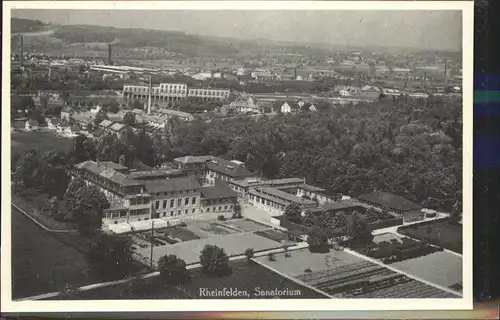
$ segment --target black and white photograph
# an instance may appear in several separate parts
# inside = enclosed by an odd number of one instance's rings
[[[472,304],[472,191],[472,110],[472,4],[467,2],[315,2],[252,2],[161,2],[25,2],[4,4],[4,64],[2,95],[2,258],[2,300],[10,310],[77,307],[80,302],[98,301],[103,311],[109,306],[158,305],[165,308],[200,305],[223,308],[260,302],[265,308],[304,308],[296,300],[307,299],[309,306],[362,308],[359,302],[401,309],[411,299],[411,308],[462,308]]]

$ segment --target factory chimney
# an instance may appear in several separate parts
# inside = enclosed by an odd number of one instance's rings
[[[110,44],[108,44],[108,65],[112,65],[112,45]]]
[[[151,98],[152,90],[151,75],[149,75],[149,79],[148,96],[147,113],[148,115],[151,114]]]
[[[20,65],[22,68],[24,61],[24,49],[23,36],[20,36]]]
[[[446,88],[448,84],[448,62],[449,61],[445,60],[445,64],[444,77],[444,84]]]
[[[294,71],[294,80],[297,80],[297,69],[295,66]]]

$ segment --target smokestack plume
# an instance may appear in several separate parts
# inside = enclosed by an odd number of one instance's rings
[[[111,43],[109,44],[108,45],[108,65],[112,65],[112,47]]]

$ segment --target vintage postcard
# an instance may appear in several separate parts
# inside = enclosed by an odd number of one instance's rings
[[[2,311],[162,311],[458,309],[472,309],[472,74],[473,2],[361,1],[338,2],[292,1],[79,2],[15,1],[3,3],[3,50],[2,131]]]

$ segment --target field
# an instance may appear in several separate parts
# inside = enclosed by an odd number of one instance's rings
[[[155,246],[153,252],[153,260],[158,262],[158,259],[166,254],[175,254],[182,259],[188,264],[198,263],[200,253],[205,246],[209,244],[218,246],[225,249],[226,253],[230,256],[243,254],[247,248],[252,248],[257,251],[281,247],[280,243],[271,240],[251,233],[237,233],[223,236],[216,236],[205,239],[200,239],[169,245]],[[150,255],[150,248],[137,248],[136,253],[144,257],[149,259]]]
[[[420,240],[425,240],[432,244],[439,246],[458,253],[462,253],[463,242],[462,237],[462,226],[459,224],[451,224],[446,220],[440,220],[403,227],[398,228],[398,233]]]
[[[50,292],[60,291],[67,282],[75,287],[97,282],[84,272],[89,268],[83,253],[75,248],[64,243],[52,234],[41,229],[15,209],[12,209],[12,261],[13,299]],[[68,235],[62,237],[72,238],[77,237],[76,235]]]
[[[217,277],[204,274],[200,269],[194,269],[190,271],[191,281],[179,288],[171,287],[162,287],[157,285],[159,282],[157,278],[151,279],[150,286],[144,284],[146,280],[136,280],[144,285],[138,284],[140,288],[135,290],[128,290],[129,285],[125,284],[77,293],[79,296],[71,298],[76,300],[119,299],[199,299],[246,298],[255,299],[276,298],[272,295],[262,296],[258,295],[259,290],[280,290],[284,292],[288,289],[289,295],[280,296],[280,298],[300,298],[304,299],[321,298],[327,298],[327,297],[283,277],[253,262],[238,261],[230,263],[233,273],[229,275],[221,277]],[[211,290],[236,289],[245,294],[244,296],[223,297],[219,296],[211,296],[203,295],[203,291],[206,287]]]
[[[462,266],[463,264],[462,257],[445,251],[439,251],[433,253],[415,258],[397,262],[391,264],[392,267],[427,281],[446,287],[450,287],[462,282]],[[386,235],[376,236],[374,240],[375,242],[383,240],[400,239],[401,237],[396,235],[384,234]]]
[[[55,149],[60,150],[66,152],[71,149],[72,143],[72,139],[57,136],[50,132],[44,132],[41,131],[37,132],[11,132],[11,151],[16,153],[22,154],[32,149],[38,149],[42,153],[51,150]]]
[[[276,270],[321,290],[336,298],[454,298],[454,295],[412,279],[383,267],[342,251],[334,251],[324,254],[310,253],[308,249],[303,249],[290,252],[291,256],[286,258],[284,254],[275,255],[276,261],[269,261],[267,257],[258,257],[258,261]]]

